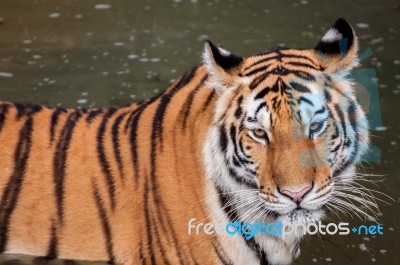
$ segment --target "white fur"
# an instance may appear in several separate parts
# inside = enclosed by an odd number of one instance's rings
[[[335,29],[334,28],[330,28],[325,34],[321,40],[324,42],[329,42],[327,43],[334,42],[338,41],[343,38],[343,35]]]

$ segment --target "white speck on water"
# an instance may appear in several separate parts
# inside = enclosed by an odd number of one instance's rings
[[[397,142],[393,141],[389,143],[393,146],[397,145]]]
[[[308,4],[308,1],[307,0],[303,0],[299,2],[304,5]]]
[[[325,260],[329,262],[333,260],[329,257],[325,259]]]
[[[94,34],[92,32],[88,32],[85,34],[87,37],[90,37]]]
[[[36,55],[38,54],[34,55],[31,57],[34,59],[40,59],[43,57],[40,55]]]
[[[76,14],[75,17],[77,19],[82,19],[83,17],[83,15],[81,14]]]
[[[208,35],[199,35],[197,38],[197,40],[202,42],[207,40],[209,37]]]
[[[379,251],[382,255],[386,255],[385,254],[387,251],[388,250],[382,249]]]
[[[60,13],[51,13],[50,15],[49,13],[49,18],[56,18],[60,17]]]
[[[89,93],[87,92],[82,92],[81,95],[84,96],[88,96]]]
[[[134,35],[130,35],[132,36],[129,36],[129,41],[132,42],[135,40],[135,36]]]
[[[115,41],[114,46],[119,47],[121,47],[125,45],[125,43],[123,42],[116,42]]]
[[[160,60],[160,58],[151,58],[151,62],[159,62]]]
[[[361,29],[369,28],[369,24],[365,23],[357,23],[356,26]]]
[[[24,40],[21,42],[24,44],[31,44],[32,42],[32,40],[28,39]]]
[[[192,4],[193,3],[197,3],[199,1],[197,0],[190,0]]]
[[[132,94],[129,96],[131,99],[135,99],[136,97],[136,95]]]
[[[183,1],[181,0],[173,0],[174,3],[181,3]]]
[[[87,103],[87,99],[78,99],[77,102],[79,104],[86,104]]]
[[[362,243],[358,245],[360,246],[359,247],[361,251],[368,251],[368,249],[366,245],[364,244],[366,243]]]
[[[140,58],[139,61],[142,62],[147,62],[150,60],[147,58]]]
[[[134,54],[129,54],[128,57],[128,59],[132,59],[131,60],[139,58],[138,57],[138,55]]]
[[[375,130],[378,131],[386,131],[387,129],[387,127],[383,126],[378,126],[380,127],[375,127]]]
[[[313,258],[312,260],[315,264],[318,260],[316,258]]]
[[[377,260],[375,258],[371,258],[371,261],[374,262]]]
[[[109,4],[97,4],[93,7],[98,10],[103,10],[110,9],[111,7],[111,5]]]
[[[394,63],[396,65],[400,65],[400,60],[394,60],[393,64]]]
[[[12,73],[6,72],[0,72],[0,77],[11,78],[14,76]]]
[[[366,241],[370,241],[371,240],[367,237],[362,238]]]
[[[107,76],[109,73],[107,71],[103,71],[102,74],[102,75]]]
[[[394,228],[392,227],[387,228],[391,231],[394,231]]]

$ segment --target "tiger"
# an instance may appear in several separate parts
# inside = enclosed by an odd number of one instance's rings
[[[326,32],[313,49],[275,48],[245,57],[238,56],[208,41],[204,43],[203,64],[188,71],[157,96],[138,102],[118,107],[80,109],[5,102],[0,103],[0,252],[26,254],[50,260],[55,258],[96,261],[125,264],[291,264],[300,254],[300,242],[304,235],[298,232],[286,237],[258,234],[248,240],[241,234],[207,233],[189,234],[188,220],[214,224],[235,222],[278,221],[294,224],[308,224],[321,220],[329,209],[340,209],[346,206],[339,196],[350,192],[346,183],[351,183],[357,168],[369,146],[368,124],[366,114],[356,99],[354,83],[348,75],[358,64],[358,40],[352,26],[341,17]]]

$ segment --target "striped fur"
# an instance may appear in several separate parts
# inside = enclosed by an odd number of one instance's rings
[[[282,49],[272,50],[244,58],[238,57],[207,42],[204,54],[205,65],[188,71],[160,95],[139,103],[116,108],[79,110],[0,102],[0,252],[29,254],[49,258],[99,260],[129,264],[289,264],[299,253],[300,234],[286,239],[257,236],[251,240],[245,240],[242,236],[210,235],[202,234],[189,236],[187,224],[192,217],[204,222],[225,223],[232,221],[281,220],[294,223],[315,221],[322,217],[324,204],[329,201],[335,179],[350,178],[368,142],[367,124],[363,112],[355,99],[350,81],[346,79],[346,72],[356,65],[357,40],[347,22],[340,19],[314,49],[304,50]],[[298,205],[283,193],[285,189],[297,190],[309,184],[313,187]],[[342,58],[339,53],[339,40],[347,38],[347,52]],[[323,122],[314,124],[315,116]]]

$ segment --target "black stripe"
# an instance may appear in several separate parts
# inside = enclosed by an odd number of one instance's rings
[[[29,158],[32,141],[32,135],[33,121],[32,117],[29,117],[20,131],[18,140],[14,154],[14,170],[10,177],[4,190],[2,196],[0,206],[0,253],[2,253],[6,250],[6,246],[8,241],[9,224],[10,224],[11,217],[17,205],[18,200],[20,192],[22,188],[23,180],[27,166],[27,162]]]
[[[208,77],[208,74],[206,74],[201,80],[199,84],[191,91],[183,107],[182,115],[183,115],[182,121],[181,126],[182,124],[182,129],[184,129],[186,128],[187,120],[189,116],[193,101],[195,96],[200,89],[204,84]]]
[[[205,111],[211,102],[215,95],[216,94],[215,89],[214,91],[213,89],[207,98],[203,106],[202,111]]]
[[[0,133],[2,129],[5,121],[6,120],[6,116],[8,112],[10,105],[8,104],[1,104],[0,107]]]
[[[65,167],[67,159],[68,151],[74,128],[77,122],[81,116],[81,113],[77,111],[74,111],[70,113],[60,134],[54,156],[53,165],[53,174],[55,185],[55,189],[57,209],[57,215],[59,219],[58,222],[63,223],[64,189]]]
[[[219,129],[219,144],[222,152],[225,156],[226,151],[227,153],[227,149],[228,141],[227,136],[224,125],[221,125]]]
[[[14,103],[14,105],[17,110],[17,119],[19,119],[23,117],[24,116],[30,116],[36,113],[41,111],[43,108],[42,106],[38,105],[26,104]]]
[[[320,66],[318,67],[320,68],[318,68],[313,65],[307,63],[295,62],[287,62],[284,64],[290,65],[302,67],[309,68],[322,71],[326,68],[324,68]]]
[[[324,106],[323,107],[315,112],[314,115],[324,113],[326,109]]]
[[[105,153],[104,142],[104,135],[106,130],[106,126],[109,119],[116,112],[117,108],[110,108],[104,115],[97,134],[97,150],[99,162],[103,172],[107,186],[109,197],[111,203],[111,207],[114,211],[115,207],[115,182],[114,178],[110,169],[110,165],[108,161]]]
[[[314,106],[313,102],[310,100],[302,96],[300,96],[298,100],[298,103],[300,106],[301,102],[304,102],[312,106]]]
[[[119,137],[120,125],[124,117],[126,116],[127,112],[123,112],[125,113],[120,114],[115,120],[112,126],[111,133],[112,131],[112,137],[113,147],[114,153],[118,168],[120,177],[124,180],[124,175],[122,161],[121,152],[120,148]]]
[[[97,116],[103,113],[103,109],[93,109],[92,111],[91,109],[86,117],[86,122],[90,124]]]
[[[184,74],[181,78],[166,94],[162,96],[158,105],[156,111],[155,115],[153,119],[152,130],[152,149],[155,153],[155,145],[157,138],[159,139],[160,147],[162,150],[163,142],[163,129],[162,125],[166,112],[166,110],[170,102],[173,97],[181,88],[185,86],[194,78],[197,68],[193,68]]]
[[[50,131],[50,142],[53,142],[55,134],[55,128],[56,128],[59,117],[62,113],[66,113],[66,110],[62,108],[56,108],[53,112],[51,116]]]
[[[249,72],[243,75],[245,76],[249,76],[253,75],[262,71],[266,71],[272,64],[268,64],[264,65]]]
[[[311,93],[311,91],[305,86],[296,82],[290,82],[289,85],[289,87],[297,91],[304,93]]]
[[[258,99],[262,99],[270,92],[271,88],[267,87],[266,87],[259,92],[257,94],[254,99],[256,100]]]
[[[241,104],[242,104],[243,100],[243,96],[242,95],[238,97],[237,102],[237,107],[235,111],[235,116],[238,120],[240,118],[243,112]]]
[[[115,257],[113,251],[112,233],[108,217],[107,216],[106,210],[104,206],[104,203],[100,195],[97,187],[95,183],[93,183],[93,194],[95,202],[97,207],[98,213],[102,226],[105,242],[108,259],[109,264],[110,263],[114,263],[115,259]]]
[[[150,214],[149,203],[149,195],[150,197],[149,188],[149,184],[148,180],[149,178],[146,173],[144,184],[144,193],[143,191],[144,199],[144,213],[146,228],[146,238],[147,236],[146,248],[149,252],[148,256],[150,256],[151,262],[152,265],[156,265],[157,264],[155,258],[153,246],[153,237],[152,233],[153,229],[152,226],[153,226]]]
[[[57,246],[58,239],[57,238],[57,227],[53,219],[51,227],[51,235],[48,250],[46,258],[49,259],[53,259],[57,258],[58,253]]]
[[[262,102],[257,108],[254,115],[256,117],[260,110],[264,108],[264,107],[267,108],[267,103],[266,102]]]

